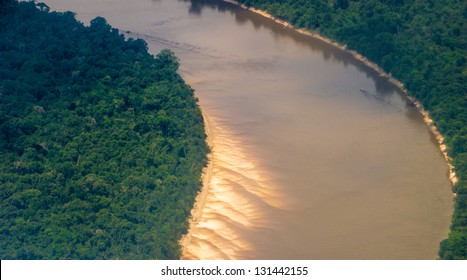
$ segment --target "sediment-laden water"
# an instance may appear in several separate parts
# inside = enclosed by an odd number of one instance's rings
[[[195,89],[207,119],[213,152],[209,175],[189,237],[184,243],[184,258],[195,259],[436,259],[439,242],[447,236],[452,209],[452,196],[447,166],[434,138],[415,107],[411,106],[396,87],[347,53],[319,40],[307,37],[261,16],[220,1],[210,0],[139,0],[135,1],[113,0],[46,0],[47,5],[56,10],[73,10],[84,23],[97,16],[104,16],[109,23],[132,36],[145,39],[154,53],[164,48],[171,48],[181,60],[181,72],[186,81]]]

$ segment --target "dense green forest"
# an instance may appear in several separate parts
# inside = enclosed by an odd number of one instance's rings
[[[240,3],[267,11],[276,17],[290,22],[297,27],[312,30],[348,46],[380,65],[386,72],[390,73],[405,84],[411,95],[417,98],[430,113],[441,133],[445,136],[449,154],[452,158],[460,181],[453,187],[457,195],[450,237],[441,243],[439,254],[442,259],[467,259],[467,253],[467,87],[467,39],[466,34],[467,2],[460,0],[429,0],[425,1],[405,0],[236,0]]]
[[[205,164],[208,150],[201,113],[192,89],[186,85],[177,72],[178,60],[170,51],[163,51],[155,57],[148,53],[146,43],[141,40],[126,39],[100,17],[95,18],[87,28],[77,21],[71,12],[62,13],[50,12],[46,5],[8,0],[0,1],[0,255],[1,259],[177,259],[180,255],[179,239],[187,229],[187,222],[195,197],[201,186],[200,175]]]

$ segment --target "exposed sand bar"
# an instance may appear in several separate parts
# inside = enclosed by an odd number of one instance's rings
[[[365,57],[353,50],[348,49],[346,45],[340,44],[315,32],[293,26],[291,23],[280,19],[272,15],[265,11],[251,7],[245,5],[233,0],[222,0],[222,1],[233,4],[269,19],[283,26],[294,30],[300,33],[323,41],[352,55],[356,59],[375,71],[381,76],[386,78],[393,84],[398,87],[415,106],[423,116],[424,121],[437,140],[440,149],[446,161],[449,168],[449,178],[453,186],[458,182],[458,178],[454,170],[454,167],[452,163],[452,159],[448,154],[447,148],[444,142],[444,138],[435,125],[433,120],[431,118],[428,111],[424,109],[422,105],[419,101],[409,94],[403,83],[395,79],[391,74],[387,73],[375,63],[370,61]]]
[[[208,157],[208,165],[204,168],[202,176],[202,188],[197,196],[192,210],[189,222],[189,228],[187,234],[183,236],[180,242],[182,249],[182,259],[190,258],[187,248],[191,241],[193,232],[201,216],[203,207],[204,207],[209,190],[210,183],[213,171],[212,153],[213,143],[213,139],[214,135],[211,127],[208,118],[203,110],[202,111],[203,117],[208,146],[210,147],[211,151]]]
[[[241,144],[231,132],[223,126],[220,120],[208,116],[205,112],[210,110],[204,110],[203,112],[208,144],[211,149],[208,165],[204,170],[202,176],[203,186],[196,199],[189,221],[189,231],[180,241],[182,249],[181,259],[235,259],[244,258],[242,255],[253,250],[254,245],[239,235],[246,230],[269,227],[270,220],[265,216],[265,209],[286,209],[287,200],[279,192],[274,184],[269,180],[268,175],[260,170],[255,162],[245,152]]]

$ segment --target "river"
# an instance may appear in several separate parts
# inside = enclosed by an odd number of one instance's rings
[[[440,241],[446,237],[449,229],[453,197],[446,163],[433,137],[416,108],[412,106],[396,87],[347,53],[319,40],[305,36],[261,16],[226,3],[214,0],[45,0],[52,9],[61,11],[70,10],[77,13],[77,18],[87,24],[93,17],[102,16],[112,25],[132,36],[146,39],[153,54],[165,48],[173,50],[180,59],[182,76],[195,90],[208,121],[213,149],[210,181],[206,188],[198,221],[191,230],[191,238],[184,248],[184,259],[435,259]]]

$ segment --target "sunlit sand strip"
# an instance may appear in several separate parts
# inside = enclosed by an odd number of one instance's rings
[[[242,8],[270,19],[277,23],[282,25],[285,27],[293,29],[300,33],[323,41],[351,54],[356,59],[375,71],[381,76],[386,78],[393,84],[399,88],[416,107],[423,116],[424,121],[437,140],[440,149],[447,163],[449,170],[449,178],[453,186],[458,182],[458,178],[455,172],[451,157],[449,156],[446,145],[444,143],[444,138],[435,125],[429,114],[429,112],[425,110],[420,102],[416,99],[408,94],[408,92],[403,83],[395,79],[391,74],[386,72],[376,64],[370,61],[365,57],[353,50],[348,49],[346,45],[342,45],[334,41],[315,32],[295,27],[291,23],[277,18],[265,11],[250,7],[249,7],[234,0],[222,0],[222,1],[233,4]]]
[[[243,148],[241,139],[223,127],[220,120],[204,115],[206,130],[208,137],[208,143],[211,148],[210,162],[203,175],[203,188],[197,198],[190,222],[190,228],[188,234],[181,239],[182,252],[182,259],[234,259],[245,258],[248,252],[254,250],[254,245],[246,241],[245,234],[258,228],[267,228],[272,217],[267,217],[268,209],[285,209],[287,204],[278,190],[269,180],[265,172],[261,172],[255,162],[248,157]]]
[[[202,184],[203,186],[200,192],[197,196],[193,208],[191,212],[191,216],[189,222],[189,229],[187,234],[182,237],[180,243],[182,250],[182,258],[187,255],[186,248],[191,243],[193,228],[198,222],[208,193],[209,183],[211,180],[213,166],[212,161],[212,153],[208,155],[208,165],[204,168],[202,176]],[[207,137],[207,143],[209,147],[213,147],[213,138],[210,126],[206,116],[203,111],[203,115],[205,130]]]

